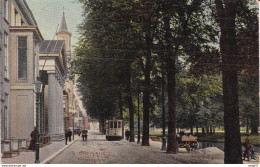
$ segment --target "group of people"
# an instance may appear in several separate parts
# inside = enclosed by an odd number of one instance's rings
[[[69,129],[67,129],[65,133],[65,142],[66,146],[67,144],[68,138],[71,143],[71,141],[72,131]]]

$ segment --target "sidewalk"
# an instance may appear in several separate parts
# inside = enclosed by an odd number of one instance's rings
[[[59,154],[63,151],[70,146],[80,138],[78,135],[75,135],[75,140],[73,140],[66,145],[65,146],[65,141],[52,142],[52,143],[42,148],[40,148],[40,161],[41,165],[43,163],[49,162],[48,161]],[[2,158],[1,161],[2,164],[34,164],[35,160],[35,152],[30,151],[28,152],[20,152],[20,155],[14,156],[11,158]]]
[[[188,159],[189,159],[190,162],[195,164],[199,162],[203,164],[204,163],[214,163],[218,164],[218,163],[222,164],[223,163],[224,165],[224,152],[219,149],[216,147],[206,147],[208,148],[200,149],[195,151],[187,152],[186,148],[179,148],[179,150],[178,154],[173,155],[174,159],[175,159],[186,164]],[[154,149],[155,150],[160,150],[162,146],[162,142],[160,141],[153,141],[150,139],[149,138],[150,147]],[[258,154],[256,159],[252,159],[249,161],[247,161],[243,160],[243,164],[259,164],[259,156]],[[137,140],[137,138],[135,138],[135,143]],[[125,142],[127,142],[126,139]]]

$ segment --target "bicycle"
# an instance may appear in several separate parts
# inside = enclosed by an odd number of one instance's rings
[[[249,152],[248,161],[250,161],[252,159],[256,160],[256,155],[257,155],[256,151],[253,150],[255,149],[251,149]],[[244,154],[245,156],[244,152],[245,154],[245,151],[242,152],[242,157],[244,157],[243,160],[245,160]]]

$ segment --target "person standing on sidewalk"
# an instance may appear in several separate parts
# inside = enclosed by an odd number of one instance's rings
[[[69,135],[68,130],[66,130],[65,135],[65,145],[67,145],[67,143]]]
[[[68,132],[69,141],[71,142],[72,131],[69,129]]]
[[[36,127],[33,128],[35,129],[31,132],[30,137],[31,137],[30,144],[28,150],[30,150],[35,151],[36,139]]]

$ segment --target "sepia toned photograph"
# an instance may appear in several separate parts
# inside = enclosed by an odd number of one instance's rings
[[[110,165],[114,164],[160,164],[171,165],[204,164],[208,166],[228,164],[245,164],[245,166],[257,167],[259,163],[260,147],[260,131],[259,48],[259,0],[254,0],[0,0],[0,94],[1,126],[1,167],[14,167],[39,166],[39,164],[48,164],[48,166],[94,164]]]

